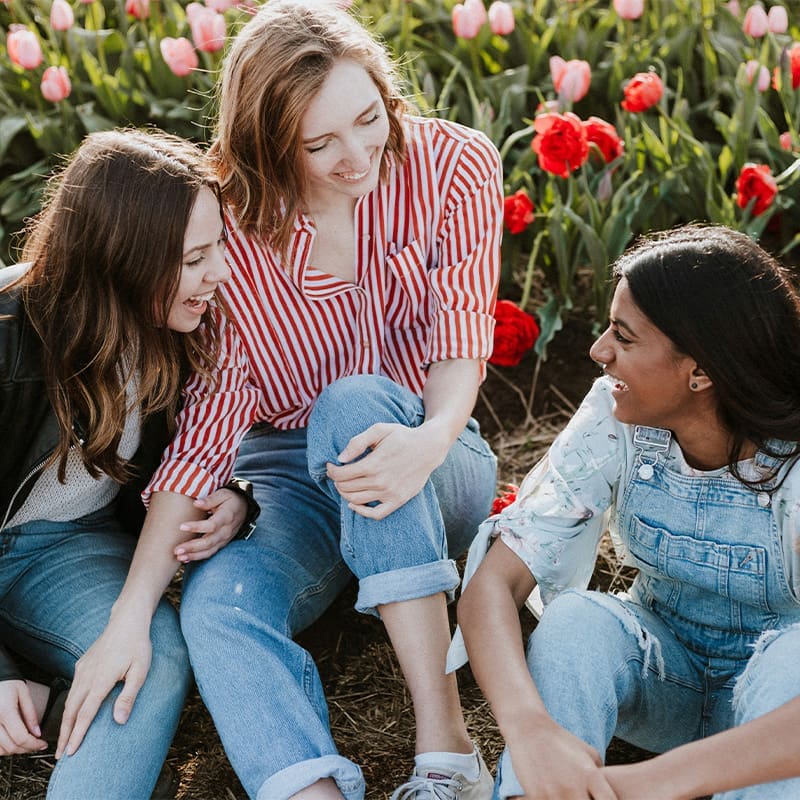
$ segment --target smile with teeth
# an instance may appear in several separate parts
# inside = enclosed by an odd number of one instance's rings
[[[610,378],[614,383],[614,389],[621,392],[628,391],[628,387],[626,383],[617,378],[610,373],[606,372],[606,376]]]
[[[372,158],[367,167],[364,171],[356,173],[357,172],[340,172],[336,173],[339,178],[347,182],[357,182],[363,179],[370,173],[372,166]]]
[[[211,300],[214,295],[214,290],[204,294],[191,297],[185,301],[185,304],[193,307],[197,307]]]

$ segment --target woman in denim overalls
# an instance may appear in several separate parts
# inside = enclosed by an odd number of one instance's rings
[[[516,503],[484,524],[484,539],[500,536],[472,578],[460,604],[459,617],[475,676],[488,698],[507,743],[495,790],[495,797],[612,800],[676,800],[716,793],[718,798],[800,798],[800,558],[795,547],[800,516],[800,467],[796,466],[800,425],[800,302],[777,263],[747,237],[720,227],[686,227],[645,241],[619,260],[609,326],[590,351],[605,371],[543,461],[525,478]],[[639,572],[628,596],[614,596],[586,590],[599,538],[608,527]],[[613,735],[662,755],[637,764],[603,767],[603,755]],[[521,647],[518,609],[537,584],[546,608],[524,654]],[[472,563],[486,550],[473,546]]]

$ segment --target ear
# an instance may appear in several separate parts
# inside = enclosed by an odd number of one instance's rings
[[[713,383],[705,371],[699,365],[695,364],[690,373],[689,386],[690,390],[697,392],[708,390],[708,389],[713,387]]]

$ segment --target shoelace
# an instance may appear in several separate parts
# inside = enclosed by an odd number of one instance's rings
[[[463,787],[461,782],[453,778],[432,778],[417,776],[412,776],[408,782],[400,786],[391,796],[391,800],[459,800],[459,794]]]

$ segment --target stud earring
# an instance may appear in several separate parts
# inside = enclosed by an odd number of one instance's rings
[[[698,388],[698,384],[694,382],[693,381],[690,385],[691,390],[692,389],[696,389]]]

